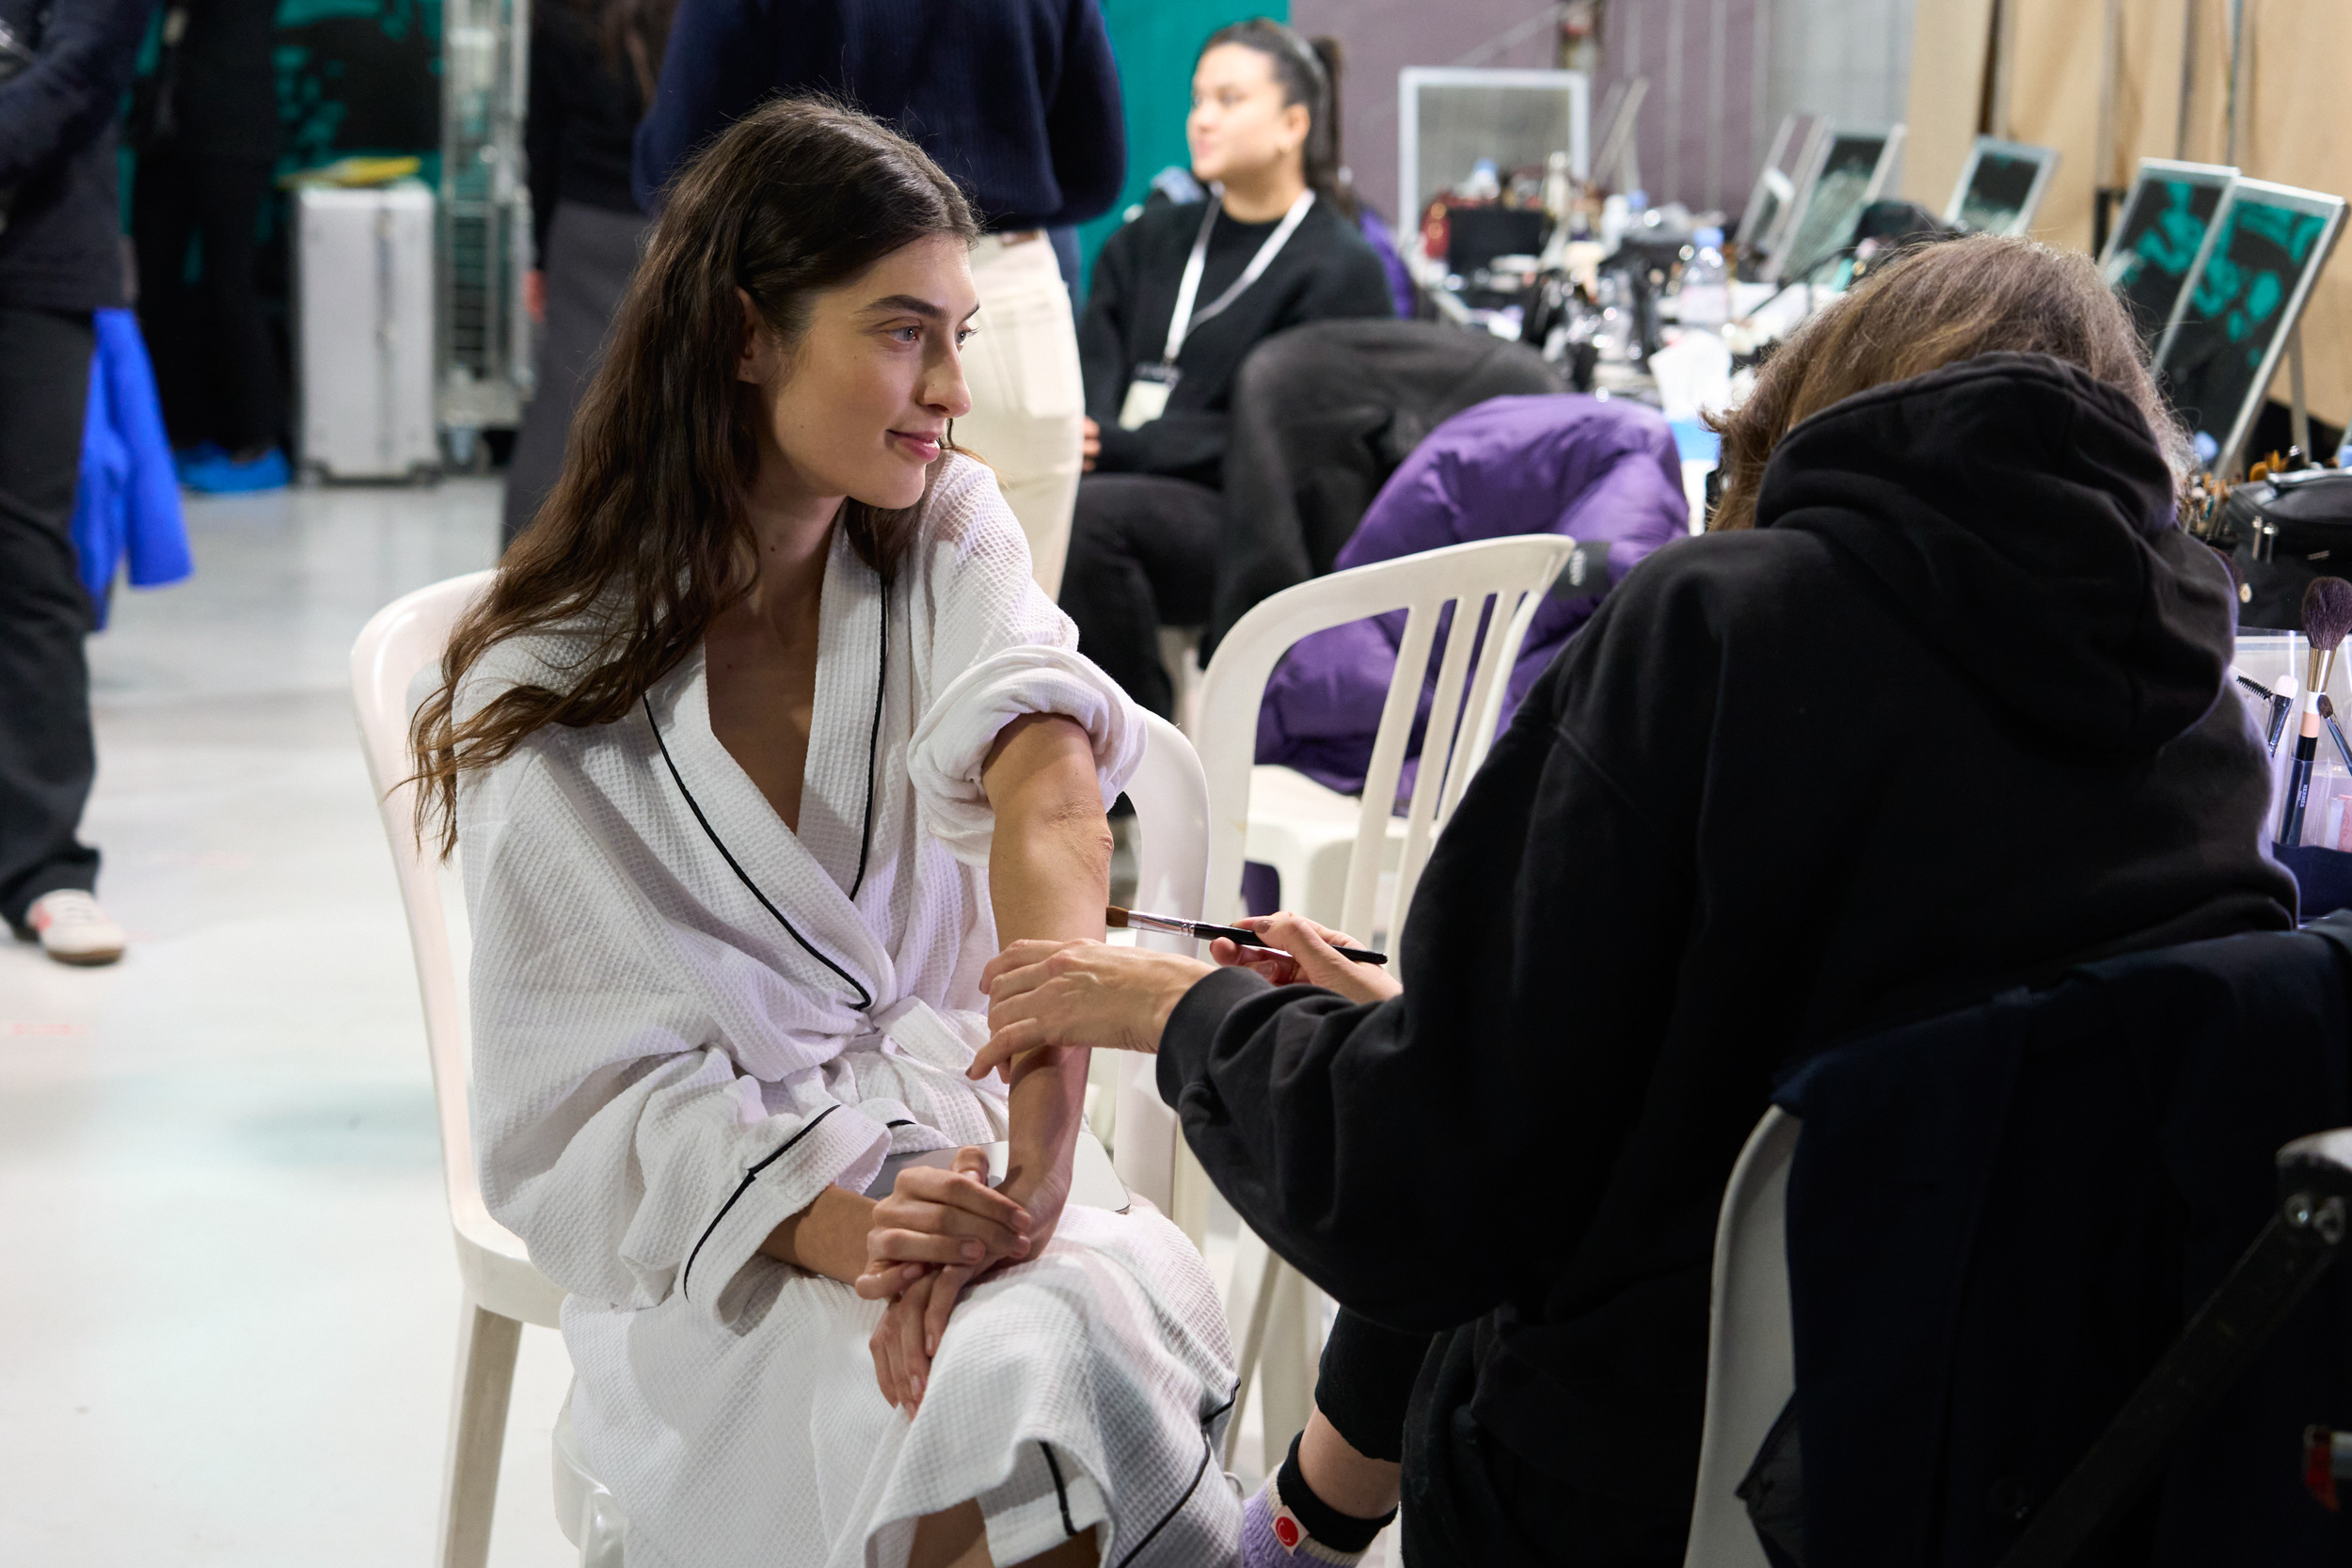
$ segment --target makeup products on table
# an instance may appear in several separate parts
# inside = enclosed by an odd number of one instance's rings
[[[2352,743],[2348,743],[2344,731],[2336,719],[2331,699],[2324,692],[2318,697],[2317,705],[2323,721],[2335,742],[2338,752],[2348,771],[2352,771]]]
[[[2310,582],[2302,600],[2302,617],[2310,649],[2308,677],[2301,703],[2302,720],[2286,789],[2278,841],[2288,847],[2300,844],[2322,723],[2319,704],[2338,649],[2352,631],[2352,581],[2324,576]]]
[[[2266,705],[2265,738],[2268,751],[2274,756],[2288,716],[2293,708],[2293,694],[2296,686],[2291,674],[2283,681],[2284,692],[2276,691],[2233,667],[2232,673],[2234,679]]]
[[[1245,929],[1127,910],[1113,905],[1106,910],[1105,921],[1108,927],[1156,931],[1194,937],[1203,940],[1224,938],[1243,946],[1277,950],[1259,936]],[[1334,951],[1359,963],[1384,965],[1389,960],[1386,954],[1363,948],[1335,947]]]

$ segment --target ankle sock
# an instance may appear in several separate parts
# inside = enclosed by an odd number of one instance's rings
[[[1305,1481],[1299,1465],[1300,1438],[1295,1437],[1287,1455],[1275,1479],[1275,1491],[1279,1502],[1315,1542],[1332,1553],[1352,1557],[1363,1554],[1396,1513],[1394,1508],[1379,1518],[1366,1519],[1341,1513],[1321,1499]]]

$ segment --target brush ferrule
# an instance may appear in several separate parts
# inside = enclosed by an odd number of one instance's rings
[[[2318,696],[2324,690],[2330,676],[2338,646],[2330,644],[2323,646],[2313,645],[2310,652],[2308,666],[2310,677],[2307,701],[2315,706]]]

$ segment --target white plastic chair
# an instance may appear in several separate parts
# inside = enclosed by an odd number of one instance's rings
[[[1201,684],[1199,728],[1210,802],[1207,919],[1223,924],[1240,913],[1244,859],[1269,862],[1281,873],[1284,906],[1398,954],[1407,909],[1427,855],[1493,740],[1511,672],[1536,610],[1576,547],[1571,538],[1536,534],[1455,546],[1329,575],[1273,594],[1245,614],[1221,641]],[[1316,631],[1399,610],[1408,613],[1361,798],[1343,797],[1286,768],[1255,765],[1258,717],[1267,681],[1291,646]],[[1324,1296],[1244,1227],[1227,1308],[1241,1345],[1240,1397],[1246,1403],[1253,1371],[1262,1372],[1267,1449],[1306,1423],[1324,1326]],[[1391,811],[1440,613],[1451,605],[1454,614],[1407,816]],[[1179,1149],[1174,1187],[1182,1195],[1206,1186],[1188,1152]],[[1197,1217],[1181,1207],[1171,1212],[1200,1245],[1206,1204]],[[1228,1429],[1229,1465],[1246,1404],[1238,1402]],[[1384,871],[1395,876],[1391,895],[1379,897]],[[1493,611],[1480,631],[1481,609],[1491,599]]]
[[[411,687],[420,672],[437,663],[457,617],[491,578],[483,572],[449,579],[410,594],[379,610],[360,633],[351,655],[353,691],[364,750],[405,907],[424,1014],[443,1159],[444,1182],[463,1291],[454,1393],[438,1534],[438,1568],[480,1568],[486,1561],[511,1390],[523,1323],[557,1327],[563,1292],[531,1263],[523,1242],[490,1217],[481,1194],[472,1155],[468,1104],[469,1037],[459,964],[466,946],[452,926],[464,920],[462,890],[453,872],[417,843],[412,825],[416,793],[406,746]],[[617,1542],[581,1533],[581,1512],[576,1507],[562,1516],[567,1538],[582,1547],[582,1562],[618,1561]],[[564,1468],[559,1440],[558,1494],[563,1497]]]
[[[378,612],[362,631],[352,652],[353,689],[362,740],[405,909],[424,1012],[443,1156],[444,1182],[465,1294],[439,1537],[438,1568],[480,1568],[486,1559],[508,1407],[522,1323],[556,1327],[563,1292],[530,1263],[524,1243],[487,1214],[471,1154],[468,1101],[469,1042],[459,965],[464,953],[462,884],[415,840],[407,739],[411,689],[419,673],[437,663],[455,621],[492,576],[484,572],[446,580],[405,595]],[[1208,796],[1201,765],[1175,727],[1146,714],[1147,750],[1128,790],[1139,824],[1137,906],[1194,919],[1200,914],[1207,853]],[[1205,1210],[1205,1182],[1195,1164],[1191,1197],[1178,1192],[1176,1152],[1183,1146],[1176,1116],[1159,1099],[1151,1061],[1121,1052],[1116,1064],[1115,1165],[1130,1187],[1170,1213],[1186,1202]],[[559,1521],[585,1568],[619,1568],[628,1523],[609,1490],[590,1472],[577,1444],[568,1396],[555,1425],[551,1468]],[[1193,952],[1192,939],[1140,933],[1140,942],[1168,950]]]
[[[1757,1123],[1735,1164],[1720,1212],[1712,1267],[1708,1376],[1700,1462],[1684,1568],[1769,1568],[1769,1562],[1737,1489],[1795,1389],[1790,1299],[1787,1262],[1786,1200],[1788,1173],[1803,1123],[1775,1106]]]

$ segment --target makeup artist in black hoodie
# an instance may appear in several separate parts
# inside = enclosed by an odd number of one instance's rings
[[[1302,1469],[1305,1485],[1351,1518],[1393,1505],[1397,1449],[1365,1410],[1392,1411],[1402,1428],[1407,1560],[1439,1564],[1679,1564],[1702,1420],[1711,1236],[1727,1175],[1777,1072],[1838,1039],[1961,1006],[2102,956],[2293,924],[2296,887],[2259,849],[2266,774],[2248,717],[2223,689],[2233,632],[2228,575],[2175,521],[2180,440],[2139,360],[2133,329],[2086,258],[1989,235],[1918,250],[1874,276],[1788,341],[1724,426],[1727,489],[1712,533],[1660,552],[1620,585],[1530,694],[1433,853],[1402,944],[1403,992],[1382,1002],[1135,949],[1021,943],[992,966],[993,1038],[978,1063],[1049,1041],[1158,1051],[1157,1079],[1207,1172],[1252,1227],[1346,1307],[1324,1364],[1316,1420],[1347,1439]],[[1391,1330],[1432,1336],[1406,1421],[1402,1376],[1353,1349]],[[1275,917],[1301,979],[1350,983],[1305,923]]]

